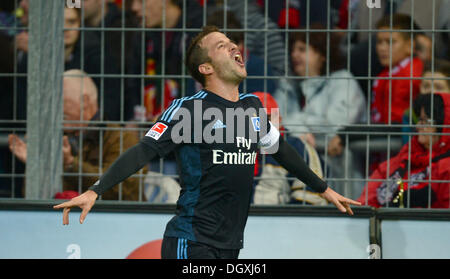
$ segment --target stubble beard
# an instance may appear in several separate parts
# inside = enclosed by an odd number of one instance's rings
[[[232,83],[238,85],[247,77],[247,74],[243,74],[239,72],[239,71],[235,69],[235,65],[231,64],[232,63],[227,63],[224,65],[213,63],[213,65],[220,79],[228,83]]]

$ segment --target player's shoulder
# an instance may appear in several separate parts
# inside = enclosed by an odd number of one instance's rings
[[[175,105],[173,104],[176,103],[179,105],[181,104],[183,105],[191,103],[193,100],[204,99],[208,94],[208,92],[203,90],[200,90],[195,93],[195,94],[188,96],[183,97],[175,99],[173,101],[171,105]]]
[[[258,96],[254,94],[250,93],[240,93],[239,95],[239,99],[243,101],[243,102],[247,102],[251,103],[254,107],[258,107],[256,108],[262,107],[262,104]]]
[[[239,98],[242,100],[248,98],[255,99],[253,98],[259,99],[258,96],[254,95],[256,94],[248,93],[239,93]]]
[[[177,112],[182,108],[190,110],[194,109],[193,108],[193,104],[192,106],[194,100],[199,100],[204,99],[207,95],[208,93],[202,90],[201,90],[194,94],[194,95],[182,97],[180,98],[174,99],[167,109],[164,111],[160,118],[161,121],[171,122],[170,121]]]

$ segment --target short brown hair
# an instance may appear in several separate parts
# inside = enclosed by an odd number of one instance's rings
[[[291,54],[294,45],[298,40],[306,44],[308,39],[308,45],[311,47],[327,60],[327,32],[323,31],[327,28],[319,23],[315,23],[310,26],[311,31],[307,31],[291,32],[289,40],[289,49]],[[342,68],[342,57],[339,50],[339,43],[338,38],[334,32],[330,32],[329,37],[328,59],[330,73],[338,70]],[[321,76],[326,74],[326,62],[321,68]],[[315,31],[317,30],[323,30],[321,31]]]
[[[408,30],[413,30],[417,31],[422,29],[418,26],[416,22],[411,20],[411,16],[404,14],[396,14],[392,15],[392,29],[410,31]],[[377,29],[386,28],[390,28],[391,26],[391,17],[390,15],[386,15],[377,22],[376,27]],[[408,40],[415,37],[413,34],[419,34],[419,32],[399,32],[402,36],[404,39]]]
[[[208,55],[207,50],[201,47],[200,44],[203,38],[209,34],[215,32],[220,32],[216,26],[208,25],[203,27],[202,31],[195,37],[192,40],[189,46],[187,51],[185,63],[189,73],[195,80],[199,82],[205,87],[205,79],[204,75],[199,72],[198,67],[204,63],[211,62],[211,58]]]

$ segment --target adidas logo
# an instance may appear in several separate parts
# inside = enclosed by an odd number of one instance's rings
[[[212,128],[213,129],[217,129],[226,128],[226,126],[220,119],[216,121]]]

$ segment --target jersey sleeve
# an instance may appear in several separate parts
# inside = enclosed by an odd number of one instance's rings
[[[176,99],[171,104],[161,115],[141,140],[145,144],[153,149],[160,157],[164,157],[170,153],[175,147],[183,142],[183,135],[181,133],[186,131],[187,123],[191,124],[190,117],[187,118],[187,114],[191,115],[191,110],[188,104],[181,99]],[[183,125],[183,129],[179,128]]]
[[[265,151],[269,154],[275,152],[276,152],[276,146],[279,140],[280,134],[276,126],[272,122],[268,116],[261,102],[258,98],[255,98],[255,106],[259,112],[260,137],[258,144],[259,148]],[[278,119],[274,119],[274,121],[278,121]],[[274,151],[270,151],[274,149]]]
[[[269,121],[268,122],[268,131],[265,135],[261,137],[259,143],[259,147],[263,150],[269,150],[276,146],[279,140],[280,134],[277,128]]]

